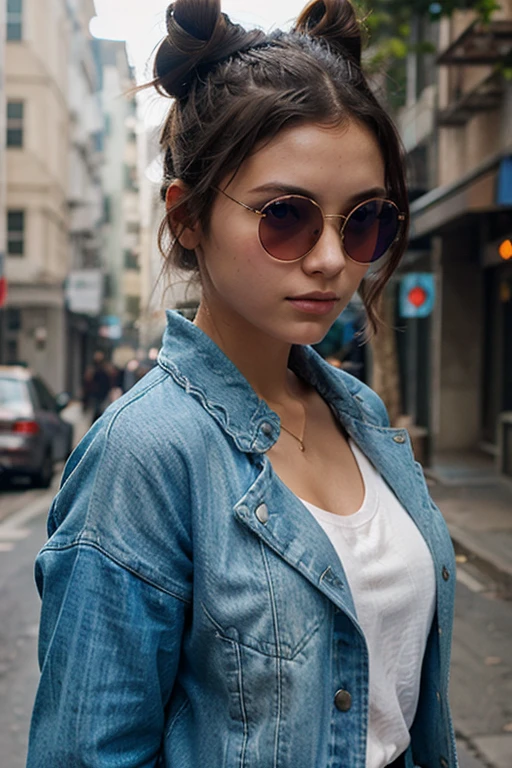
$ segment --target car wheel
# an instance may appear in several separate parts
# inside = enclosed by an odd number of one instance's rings
[[[47,488],[50,486],[53,476],[53,457],[50,449],[48,449],[44,455],[43,461],[39,470],[33,477],[33,486],[41,488]]]

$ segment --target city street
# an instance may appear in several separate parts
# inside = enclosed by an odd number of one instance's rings
[[[461,768],[510,768],[512,751],[512,670],[510,654],[510,639],[512,635],[512,602],[503,599],[497,586],[485,576],[467,563],[459,564],[451,697],[456,729],[459,742]],[[39,601],[33,581],[33,562],[38,550],[45,540],[45,517],[58,480],[57,474],[51,491],[14,490],[1,493],[0,552],[0,768],[22,768],[24,764],[31,707],[37,683],[37,636]]]

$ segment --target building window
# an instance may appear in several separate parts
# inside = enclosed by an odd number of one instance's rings
[[[20,101],[8,101],[7,106],[7,147],[23,147],[24,103]]]
[[[124,250],[124,263],[125,269],[139,270],[139,266],[138,257],[136,253],[129,249]]]
[[[140,297],[136,296],[128,296],[125,300],[125,309],[127,314],[132,321],[138,320],[140,313]]]
[[[21,310],[19,308],[11,307],[6,307],[6,326],[8,331],[20,331],[22,326]]]
[[[25,212],[21,210],[10,210],[7,214],[7,254],[11,256],[24,256],[25,225]]]
[[[12,41],[18,41],[22,40],[22,0],[7,0],[7,40]]]
[[[106,195],[103,198],[103,223],[107,224],[111,223],[112,219],[112,200],[110,196]]]
[[[128,221],[126,225],[126,230],[127,234],[131,234],[136,235],[140,234],[140,223],[137,221]]]
[[[6,346],[6,364],[14,364],[18,362],[18,343],[17,339],[7,339]]]
[[[137,168],[136,166],[124,164],[124,174],[125,178],[124,183],[124,189],[132,191],[138,191]]]

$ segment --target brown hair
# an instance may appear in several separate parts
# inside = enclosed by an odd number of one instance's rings
[[[227,173],[235,172],[257,145],[276,136],[282,128],[311,122],[335,125],[353,119],[367,126],[377,139],[384,158],[388,194],[403,212],[408,212],[403,154],[399,137],[391,120],[373,95],[361,69],[361,31],[349,0],[314,0],[305,7],[292,31],[267,34],[259,30],[247,31],[231,22],[220,10],[220,0],[177,0],[166,9],[167,36],[160,45],[155,60],[153,84],[159,92],[174,98],[161,134],[164,162],[163,200],[171,181],[181,179],[189,190],[180,205],[185,207],[190,221],[200,221],[206,232],[216,188]],[[387,258],[366,276],[361,287],[361,293],[367,312],[369,326],[374,333],[378,324],[377,304],[386,284],[399,263],[406,246],[405,236],[393,245]],[[194,252],[183,248],[174,236],[168,211],[159,231],[159,244],[168,265],[197,272],[198,268]]]

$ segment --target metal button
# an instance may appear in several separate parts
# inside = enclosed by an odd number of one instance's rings
[[[439,691],[436,692],[436,697],[438,702],[441,703],[441,695]]]
[[[439,763],[440,761],[441,768],[448,768],[449,764],[445,757],[441,757]]]
[[[352,705],[352,698],[350,693],[343,689],[341,689],[336,692],[334,701],[337,709],[342,712],[346,712],[349,711]]]
[[[404,444],[406,441],[406,437],[402,434],[400,434],[393,437],[394,442],[398,443],[399,444]]]
[[[255,512],[256,516],[260,523],[265,524],[269,521],[269,513],[267,505],[263,503],[258,506]]]
[[[448,581],[450,577],[450,574],[446,566],[443,566],[442,572],[442,576],[445,581]]]
[[[273,434],[273,430],[272,425],[267,422],[263,423],[261,428],[262,432],[264,435],[269,437]]]

